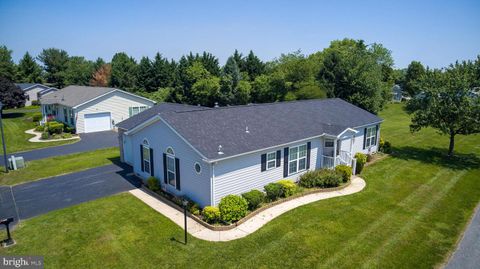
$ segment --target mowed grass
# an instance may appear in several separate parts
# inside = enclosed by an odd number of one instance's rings
[[[454,248],[456,242],[480,199],[480,154],[478,146],[480,142],[479,136],[458,137],[456,150],[458,157],[451,159],[444,157],[449,140],[428,129],[413,135],[408,130],[409,119],[400,105],[391,105],[380,115],[385,118],[382,135],[393,143],[395,154],[365,168],[362,176],[367,182],[367,188],[358,194],[321,201],[300,207],[280,216],[253,234],[243,239],[219,243],[202,241],[190,236],[188,245],[182,244],[183,230],[169,220],[129,194],[123,194],[97,200],[46,214],[23,222],[13,233],[18,245],[0,250],[1,254],[17,254],[44,255],[47,268],[288,268],[430,268],[440,265]]]
[[[9,172],[8,174],[3,172],[0,173],[0,185],[13,185],[49,177],[75,172],[113,163],[119,161],[119,150],[116,146],[111,148],[101,149],[92,151],[72,154],[53,157],[37,160],[27,162],[27,167],[19,170]]]
[[[26,134],[24,131],[35,128],[35,124],[32,120],[32,115],[38,111],[38,108],[31,109],[29,108],[22,108],[18,109],[4,110],[2,119],[3,123],[5,139],[6,143],[7,153],[12,153],[31,150],[41,148],[73,143],[79,140],[72,140],[52,142],[33,143],[28,141],[34,135]],[[0,138],[0,153],[3,153],[3,148],[1,145],[1,136]]]

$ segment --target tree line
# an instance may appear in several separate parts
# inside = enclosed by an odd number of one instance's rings
[[[116,53],[109,62],[99,58],[93,62],[81,56],[71,56],[64,50],[53,48],[44,49],[36,58],[27,52],[17,65],[11,59],[11,51],[5,46],[0,47],[0,76],[16,82],[45,83],[60,88],[70,85],[83,85],[115,87],[147,97],[159,102],[166,101],[208,106],[212,106],[217,102],[220,106],[332,97],[338,97],[346,100],[374,113],[382,109],[390,97],[390,90],[396,80],[396,72],[390,51],[380,44],[366,45],[363,40],[344,39],[332,41],[328,48],[309,55],[303,54],[299,51],[281,55],[272,61],[264,62],[252,51],[245,55],[235,50],[222,67],[219,63],[219,59],[207,51],[200,54],[189,53],[176,60],[168,59],[158,52],[153,58],[143,57],[138,62],[132,57],[123,52]]]

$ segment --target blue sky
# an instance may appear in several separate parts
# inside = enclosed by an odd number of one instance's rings
[[[245,53],[252,49],[262,60],[270,60],[284,53],[300,50],[307,54],[326,48],[332,40],[346,38],[363,39],[367,43],[381,43],[391,50],[397,67],[404,68],[413,60],[418,60],[432,67],[443,67],[456,60],[473,59],[480,53],[480,1],[294,1],[145,1],[68,1],[47,1],[0,0],[0,43],[14,51],[13,56],[16,62],[27,50],[36,56],[43,48],[54,47],[65,49],[70,55],[80,55],[92,60],[99,56],[109,61],[115,52],[123,51],[138,59],[142,56],[152,56],[158,51],[167,57],[176,59],[189,52],[208,51],[219,57],[222,64],[235,48]]]

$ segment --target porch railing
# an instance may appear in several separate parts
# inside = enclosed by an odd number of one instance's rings
[[[355,171],[356,167],[356,159],[352,157],[350,153],[345,151],[340,151],[340,154],[335,157],[322,155],[322,167],[325,168],[332,169],[335,167],[335,163],[337,165],[343,164],[352,167],[352,171]],[[336,159],[335,161],[334,163],[334,159]]]

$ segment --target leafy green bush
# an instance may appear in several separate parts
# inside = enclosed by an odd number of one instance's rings
[[[43,132],[45,128],[44,126],[40,125],[38,126],[34,129],[34,130],[38,132]]]
[[[44,140],[49,138],[49,133],[47,132],[43,132],[41,136],[41,139],[45,139]]]
[[[32,100],[31,105],[34,106],[39,106],[40,104],[41,103],[37,100]]]
[[[297,188],[296,184],[293,181],[284,179],[277,182],[277,183],[281,185],[282,189],[282,193],[283,197],[288,197],[294,194]]]
[[[385,141],[384,146],[383,144],[382,152],[389,154],[390,154],[392,150],[391,147],[391,143],[389,141]]]
[[[342,181],[342,174],[332,169],[321,169],[319,170],[311,171],[306,173],[301,176],[299,184],[304,187],[310,188],[315,187],[319,187],[323,188],[334,187],[338,186]]]
[[[242,194],[242,197],[247,201],[248,205],[248,209],[252,211],[259,207],[262,202],[264,202],[265,198],[265,194],[262,192],[258,190],[252,190],[248,192]]]
[[[265,186],[264,187],[265,192],[267,197],[270,201],[274,201],[283,196],[283,186],[278,183],[270,183]]]
[[[32,121],[34,122],[38,122],[42,120],[42,114],[41,112],[37,112],[33,114],[32,117]]]
[[[147,179],[147,187],[151,190],[155,192],[159,190],[160,190],[159,181],[154,177],[152,176]]]
[[[48,130],[50,134],[55,134],[53,133],[60,134],[62,133],[64,128],[64,124],[59,122],[53,121],[52,122],[48,122]]]
[[[352,168],[350,166],[344,165],[339,165],[335,167],[335,170],[342,175],[343,181],[343,182],[347,182],[350,178],[352,174]]]
[[[367,161],[367,156],[364,154],[359,152],[355,154],[356,164],[356,174],[360,174],[363,169],[364,166]]]
[[[67,125],[65,125],[64,128],[63,132],[64,131],[66,133],[74,134],[75,132],[75,128],[73,127],[71,127]]]
[[[188,211],[192,214],[195,215],[200,215],[200,208],[198,204],[194,202],[189,200],[187,206]]]
[[[219,208],[212,206],[207,206],[203,209],[202,213],[204,220],[209,223],[213,223],[217,222],[220,218],[220,212]]]
[[[223,221],[228,222],[234,222],[239,220],[244,217],[247,213],[248,208],[248,204],[246,200],[242,197],[237,195],[227,195],[221,199],[219,204],[220,216]]]

